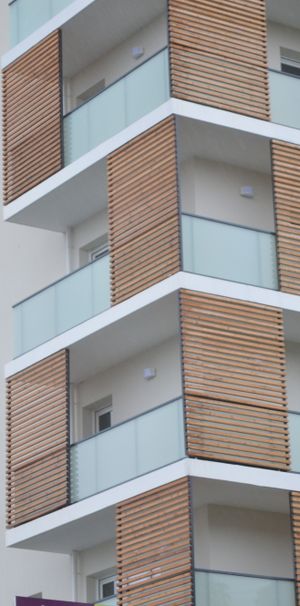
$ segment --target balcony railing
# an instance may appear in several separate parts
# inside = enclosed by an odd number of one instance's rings
[[[162,406],[71,446],[70,462],[71,466],[71,502],[76,502],[85,498],[174,462],[184,457],[183,405],[181,400],[176,400]]]
[[[300,78],[296,76],[277,71],[271,70],[269,73],[270,99],[271,107],[271,118],[273,122],[298,129],[300,128]]]
[[[98,145],[116,134],[140,118],[157,108],[169,98],[168,50],[164,49],[90,100],[68,114],[64,118],[64,152],[65,164],[69,164]]]
[[[110,597],[112,598],[108,598],[101,600],[101,601],[94,604],[94,606],[117,606],[117,598],[115,597]]]
[[[291,471],[298,472],[300,473],[300,413],[295,413],[289,412],[289,430],[290,444],[291,466]]]
[[[103,257],[78,270],[16,305],[13,309],[14,333],[14,355],[17,357],[98,314],[110,307],[110,300],[109,255],[104,255]]]
[[[10,40],[11,46],[16,45],[69,5],[74,0],[12,0],[10,3]]]
[[[196,606],[295,606],[295,586],[293,580],[251,576],[229,573],[206,571],[195,571],[195,580]]]
[[[276,240],[274,234],[195,216],[183,214],[182,219],[183,258],[184,270],[190,272],[207,276],[273,289],[278,289],[276,246]]]

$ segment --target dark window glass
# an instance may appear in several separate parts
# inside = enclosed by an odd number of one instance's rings
[[[281,71],[285,73],[286,73],[300,77],[300,66],[287,64],[283,63],[281,65]]]
[[[114,581],[109,581],[111,582],[103,583],[102,588],[103,598],[107,598],[113,596],[114,596]]]
[[[98,432],[103,431],[111,427],[111,412],[107,412],[98,416]]]

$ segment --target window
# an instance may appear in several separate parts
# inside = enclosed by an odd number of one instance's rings
[[[101,93],[105,88],[105,79],[101,79],[101,80],[95,83],[94,85],[87,89],[78,96],[77,97],[76,102],[76,106],[78,107],[89,100]]]
[[[108,252],[108,242],[106,242],[102,245],[97,247],[90,251],[90,260],[91,262],[96,260]]]
[[[99,579],[98,584],[98,599],[101,600],[112,597],[116,594],[116,582],[115,577],[110,577],[103,579]]]
[[[95,411],[95,433],[97,433],[105,430],[110,428],[111,426],[111,414],[112,410],[111,406],[104,408]]]
[[[285,73],[300,77],[300,53],[292,50],[286,49],[281,49],[281,72]]]

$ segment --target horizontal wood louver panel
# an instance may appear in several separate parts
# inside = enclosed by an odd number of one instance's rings
[[[278,264],[281,290],[293,294],[300,295],[300,146],[294,145],[279,141],[273,140],[272,145],[273,183],[277,229]]]
[[[173,117],[160,123],[110,155],[108,159],[109,227],[112,291],[112,303],[116,304],[177,272],[180,268],[179,219],[177,181],[176,138],[175,121]]]
[[[61,69],[60,32],[56,31],[9,66],[3,72],[3,147],[4,179],[4,203],[9,203],[50,176],[62,167],[61,99]]]
[[[269,109],[267,58],[266,9],[264,0],[168,0],[169,10],[170,59],[172,96],[268,120],[270,116]]]
[[[293,540],[294,548],[294,560],[295,572],[296,594],[296,602],[297,606],[300,606],[300,492],[292,492],[290,496],[291,514],[291,523]]]
[[[174,606],[192,606],[192,553],[190,487],[188,478],[184,478],[175,482],[165,485],[121,503],[117,506],[117,549],[118,571],[118,606],[124,606]]]
[[[282,311],[262,305],[188,291],[180,291],[180,307],[186,426],[188,452],[190,456],[235,462],[285,470],[289,469],[289,453],[287,407],[285,377],[285,358]]]
[[[8,526],[16,526],[57,509],[67,504],[68,496],[68,429],[69,371],[68,351],[64,350],[9,378],[7,385],[7,422],[8,438],[7,442],[8,518]]]

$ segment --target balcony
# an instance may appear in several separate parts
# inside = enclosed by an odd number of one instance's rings
[[[237,574],[200,570],[195,571],[195,582],[196,606],[242,606],[286,606],[295,606],[295,588],[293,580],[271,578]]]
[[[69,5],[73,0],[41,0],[37,2],[37,0],[12,0],[10,3],[10,40],[11,46],[16,45]]]
[[[71,503],[76,502],[112,487],[177,461],[185,456],[183,421],[183,408],[181,400],[176,400],[159,407],[76,444],[71,447],[70,461],[71,473]]]
[[[271,107],[271,118],[273,122],[283,125],[299,129],[300,125],[300,77],[273,70],[269,70],[270,99]]]
[[[182,214],[183,263],[184,271],[190,272],[221,279],[229,280],[271,289],[278,289],[276,250],[276,243],[275,234],[221,222],[187,214]]]
[[[68,114],[64,118],[64,153],[65,165],[69,164],[98,145],[102,143],[164,103],[169,97],[169,79],[168,52],[166,48],[161,51],[117,81],[109,86],[102,92]]]
[[[109,260],[109,256],[105,255],[96,261],[78,270],[14,306],[13,311],[14,337],[14,357],[17,357],[100,313],[110,307]]]

